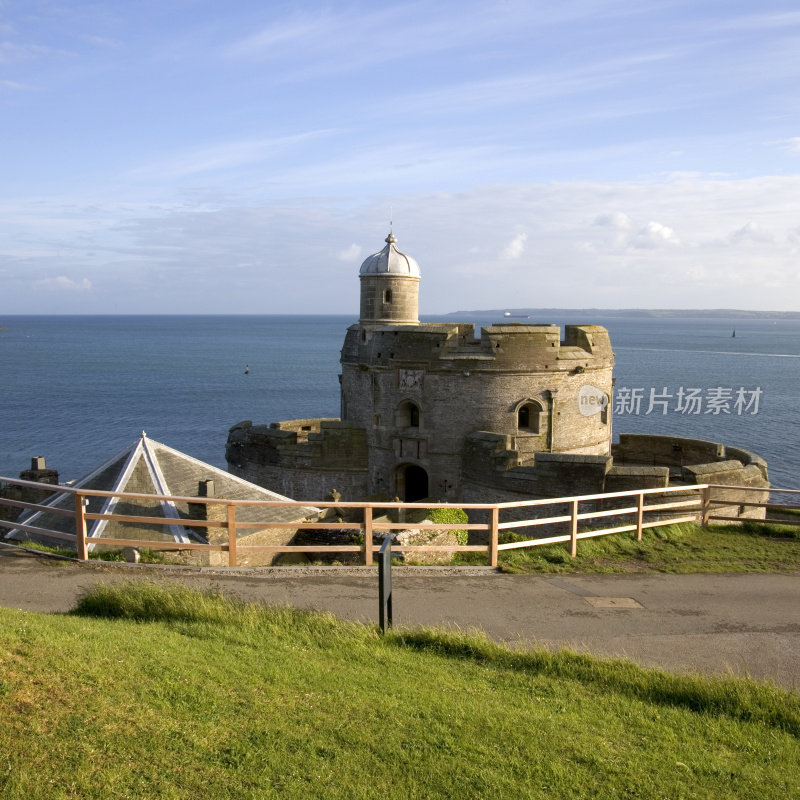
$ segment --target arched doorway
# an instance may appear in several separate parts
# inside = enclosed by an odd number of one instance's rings
[[[398,493],[404,502],[417,502],[429,496],[429,488],[428,475],[425,469],[417,465],[408,465],[398,468],[397,483]]]

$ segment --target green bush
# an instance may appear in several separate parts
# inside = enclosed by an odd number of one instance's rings
[[[467,514],[463,509],[454,507],[452,508],[439,508],[429,510],[427,517],[432,523],[439,524],[451,524],[455,525],[468,523],[469,519]],[[456,536],[458,544],[464,547],[468,542],[468,530],[464,529],[453,529],[452,531]]]
[[[522,534],[512,530],[504,530],[498,532],[498,543],[500,544],[515,543],[525,541],[534,537],[530,535]]]

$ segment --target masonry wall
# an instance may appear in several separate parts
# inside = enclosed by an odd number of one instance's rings
[[[45,490],[13,485],[0,486],[0,498],[27,503],[42,503],[52,494]],[[58,471],[46,468],[45,459],[41,457],[32,458],[31,469],[21,471],[18,479],[32,482],[48,484],[58,486]],[[0,503],[0,519],[15,522],[24,509]],[[4,536],[7,529],[0,527],[0,539]]]
[[[360,275],[361,287],[360,320],[364,323],[403,324],[418,324],[418,305],[419,277],[388,274]],[[392,296],[387,300],[387,290]]]
[[[404,328],[351,326],[342,351],[342,418],[366,430],[370,491],[399,494],[397,469],[414,463],[427,471],[432,496],[449,500],[461,496],[462,455],[467,437],[478,429],[510,435],[521,465],[532,464],[537,452],[604,455],[609,453],[611,434],[610,410],[590,416],[581,415],[577,398],[582,387],[589,383],[610,398],[613,357],[606,329],[596,326],[567,326],[564,342],[556,325],[506,325],[483,328],[478,339],[471,324],[441,323]],[[518,426],[518,409],[529,403],[533,425],[526,429]],[[412,419],[405,409],[413,405],[418,411],[418,419]]]
[[[335,488],[346,501],[360,499],[368,495],[366,438],[364,430],[351,424],[329,419],[283,421],[272,425],[253,426],[251,421],[241,422],[230,429],[226,450],[229,471],[236,476],[297,500],[320,500],[328,498]]]
[[[342,420],[291,420],[258,427],[246,420],[230,430],[226,454],[231,473],[297,499],[312,501],[328,498],[335,488],[346,501],[372,496],[403,497],[404,473],[410,466],[423,468],[428,479],[428,495],[440,501],[484,502],[602,493],[708,482],[753,486],[753,498],[762,499],[768,480],[765,462],[753,453],[714,442],[676,437],[623,434],[618,445],[611,446],[611,407],[586,415],[581,412],[582,391],[591,386],[603,398],[611,397],[613,354],[606,329],[592,325],[567,326],[562,340],[558,325],[496,325],[483,328],[477,338],[472,324],[381,325],[374,321],[349,327],[341,354]],[[362,309],[376,316],[380,290],[394,278],[384,275],[374,281],[362,280]],[[523,404],[529,408],[529,424],[521,425],[518,411]]]

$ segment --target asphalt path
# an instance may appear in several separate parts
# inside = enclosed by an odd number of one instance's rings
[[[626,657],[638,663],[679,672],[746,675],[800,691],[800,574],[650,575],[505,575],[490,569],[407,568],[393,570],[394,625],[429,625],[482,630],[494,639],[518,646],[566,647],[599,655]],[[56,560],[0,546],[0,606],[39,612],[65,612],[73,608],[78,596],[96,583],[143,579],[181,583],[195,588],[217,590],[251,601],[329,611],[341,618],[376,623],[378,612],[377,570],[373,568],[292,568],[213,570],[77,563]]]

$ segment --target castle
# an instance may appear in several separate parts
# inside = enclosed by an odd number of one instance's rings
[[[341,353],[341,417],[336,419],[299,419],[263,425],[242,421],[229,430],[226,453],[230,473],[300,500],[321,500],[333,492],[347,501],[382,496],[412,502],[428,498],[441,501],[488,502],[663,487],[676,483],[708,482],[757,487],[768,486],[765,462],[753,453],[716,443],[672,437],[623,435],[612,449],[612,397],[614,356],[607,329],[596,325],[566,325],[563,340],[559,326],[550,324],[496,324],[476,330],[470,323],[420,323],[418,312],[420,269],[415,259],[399,250],[391,232],[383,249],[367,258],[360,268],[360,319],[348,328]]]

